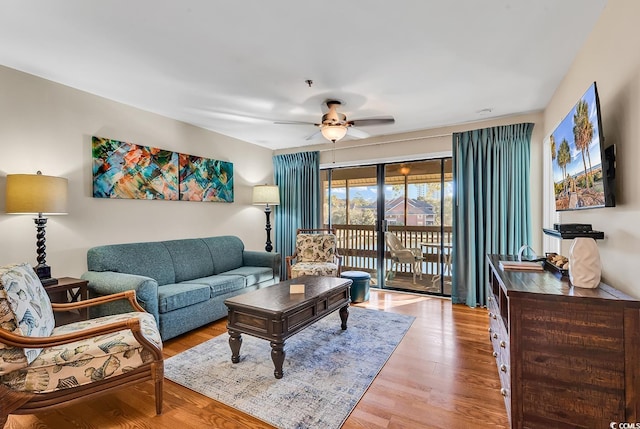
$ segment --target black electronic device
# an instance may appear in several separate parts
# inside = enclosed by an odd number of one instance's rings
[[[560,224],[554,223],[554,230],[561,232],[587,232],[592,231],[592,225],[590,224],[572,223]]]
[[[598,231],[567,231],[561,232],[554,229],[543,228],[543,232],[547,235],[558,238],[563,239],[572,239],[582,237],[592,238],[596,240],[600,239],[604,239],[604,232]]]

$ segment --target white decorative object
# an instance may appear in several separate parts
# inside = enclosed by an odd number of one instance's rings
[[[524,244],[519,249],[517,257],[518,257],[518,261],[523,261],[523,256],[527,249],[530,250],[533,255],[532,260],[538,259],[538,256],[530,246],[526,244]]]
[[[579,237],[574,239],[570,249],[569,258],[569,273],[570,281],[573,286],[592,289],[598,287],[601,277],[601,263],[598,249],[595,239],[584,237]]]

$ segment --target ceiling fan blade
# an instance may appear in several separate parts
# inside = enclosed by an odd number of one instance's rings
[[[298,121],[275,121],[272,123],[276,124],[280,124],[297,125],[312,125],[319,126],[320,124],[310,122]]]
[[[385,117],[369,118],[352,120],[347,122],[349,125],[358,126],[363,126],[382,125],[391,124],[395,123],[395,119],[389,115]]]
[[[347,135],[357,138],[366,138],[370,137],[370,135],[364,131],[361,130],[357,128],[351,127],[347,127]]]
[[[304,139],[308,141],[316,138],[321,135],[321,130],[318,130]]]

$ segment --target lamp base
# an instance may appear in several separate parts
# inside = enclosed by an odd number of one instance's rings
[[[271,226],[270,219],[271,209],[267,203],[266,209],[265,207],[266,222],[266,226],[265,228],[267,241],[266,239],[265,251],[270,253],[273,249],[272,243],[270,237]]]
[[[51,270],[49,266],[45,264],[38,264],[34,269],[40,280],[43,286],[47,286],[54,285],[58,283],[57,279],[51,277]]]
[[[54,278],[48,278],[46,279],[40,279],[42,285],[46,287],[46,286],[57,285],[58,283],[58,279]]]

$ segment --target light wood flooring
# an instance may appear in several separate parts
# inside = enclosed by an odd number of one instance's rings
[[[436,279],[436,282],[433,281],[433,275],[429,274],[423,274],[422,279],[417,277],[415,283],[414,283],[411,275],[402,273],[397,275],[392,279],[385,282],[386,288],[403,291],[412,292],[425,292],[440,295],[441,287],[445,297],[451,297],[451,276],[445,276],[443,287],[440,283],[440,278]],[[373,280],[371,283],[372,287],[378,287]]]
[[[507,428],[508,423],[496,366],[488,336],[488,319],[486,309],[472,309],[462,305],[452,305],[449,300],[405,293],[385,292],[372,289],[370,302],[356,305],[416,316],[413,325],[345,423],[343,429],[380,428],[400,429],[443,428]],[[31,428],[147,428],[151,429],[216,428],[272,428],[262,422],[176,384],[166,380],[164,392],[164,410],[162,415],[156,417],[153,396],[153,386],[148,382],[97,398],[36,415],[10,416],[6,428],[22,429]],[[224,319],[164,343],[165,357],[172,356],[226,331]],[[288,404],[273,404],[284,408]]]

